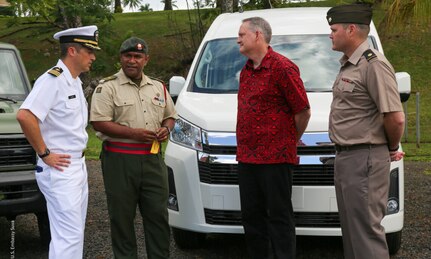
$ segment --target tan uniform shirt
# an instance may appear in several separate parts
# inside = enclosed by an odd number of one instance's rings
[[[403,110],[401,104],[394,70],[391,65],[384,56],[376,50],[372,49],[374,55],[370,55],[369,61],[362,54],[371,47],[366,41],[360,45],[349,59],[345,56],[340,59],[341,66],[340,71],[333,85],[333,99],[331,107],[329,126],[329,135],[332,141],[336,144],[342,145],[365,144],[383,144],[387,143],[383,122],[383,113],[394,112],[398,112]]]
[[[148,130],[155,131],[160,127],[163,120],[170,118],[177,119],[178,117],[171,97],[161,82],[151,79],[143,74],[139,87],[120,70],[115,75],[102,80],[95,90],[92,97],[90,116],[90,121],[112,121],[125,126],[133,128],[143,128]],[[130,139],[124,139],[112,138],[103,134],[98,131],[97,136],[103,140],[127,142],[137,142]]]

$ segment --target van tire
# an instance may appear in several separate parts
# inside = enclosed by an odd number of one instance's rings
[[[193,232],[180,229],[176,228],[172,228],[173,237],[178,247],[185,249],[191,249],[203,247],[202,246],[206,238],[206,234],[205,233]]]
[[[402,230],[398,232],[390,233],[386,234],[387,246],[388,244],[389,252],[392,256],[393,255],[397,253],[401,246],[401,244]]]
[[[38,226],[39,230],[41,245],[42,245],[44,249],[48,249],[51,239],[50,229],[50,225],[49,221],[48,214],[47,212],[42,212],[36,214],[38,222]]]

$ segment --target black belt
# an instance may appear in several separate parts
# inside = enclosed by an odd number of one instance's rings
[[[364,149],[370,149],[386,145],[387,144],[364,144],[346,145],[337,145],[336,143],[335,148],[335,149],[337,152],[348,151]]]

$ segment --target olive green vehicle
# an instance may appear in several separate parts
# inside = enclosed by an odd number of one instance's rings
[[[29,93],[31,88],[24,65],[21,59],[19,51],[12,45],[4,43],[0,43],[0,217],[5,217],[9,220],[13,220],[19,215],[31,213],[36,213],[42,244],[45,245],[49,244],[50,239],[49,224],[46,207],[46,202],[36,183],[35,175],[36,161],[37,157],[35,152],[25,137],[16,118],[16,114],[20,106]]]

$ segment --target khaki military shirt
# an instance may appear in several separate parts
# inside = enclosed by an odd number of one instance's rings
[[[371,47],[366,40],[356,50],[350,58],[343,56],[340,61],[341,65],[340,71],[333,85],[333,99],[331,107],[329,126],[329,135],[332,141],[336,144],[342,145],[365,144],[387,144],[383,122],[383,114],[390,112],[398,112],[403,110],[400,100],[394,69],[383,55],[374,49],[368,54],[368,58],[364,57],[363,53]]]
[[[162,83],[156,80],[151,79],[143,74],[141,84],[138,86],[121,71],[112,76],[101,80],[94,92],[92,98],[90,116],[90,121],[112,121],[125,126],[133,128],[143,128],[147,130],[155,131],[160,128],[163,120],[170,118],[177,119],[177,114],[172,99]],[[103,140],[119,141],[126,142],[136,142],[130,139],[122,139],[114,138],[98,133],[97,135]]]

